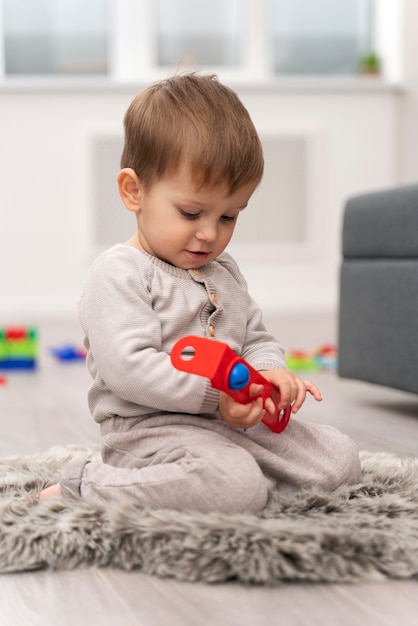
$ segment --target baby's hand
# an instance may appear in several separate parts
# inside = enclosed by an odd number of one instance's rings
[[[318,401],[322,401],[322,396],[316,385],[308,381],[305,381],[291,371],[283,369],[268,370],[259,372],[276,387],[280,393],[280,401],[278,409],[282,410],[292,404],[292,413],[296,413],[302,406],[306,398],[308,392]],[[269,413],[273,414],[277,411],[272,400],[267,399],[265,406]]]
[[[280,394],[280,402],[277,408],[271,398],[266,399],[264,407],[261,397],[247,404],[240,404],[224,392],[220,392],[219,407],[219,412],[226,423],[235,428],[249,428],[258,424],[263,418],[267,410],[273,416],[278,410],[282,411],[292,404],[292,413],[296,413],[304,403],[308,392],[318,401],[322,401],[322,396],[316,385],[308,381],[304,381],[294,373],[284,369],[277,369],[268,371],[261,371],[262,376],[271,382],[278,390]],[[263,389],[262,385],[252,384],[250,388],[250,395],[255,396],[262,393]]]
[[[219,398],[219,405],[218,409],[224,421],[234,428],[249,428],[254,426],[262,420],[266,412],[263,406],[263,402],[261,397],[247,404],[239,403],[226,393],[220,391]],[[251,397],[261,394],[263,390],[263,386],[258,384],[252,384],[249,389]]]

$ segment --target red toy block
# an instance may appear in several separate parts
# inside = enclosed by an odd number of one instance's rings
[[[14,340],[25,339],[27,336],[27,329],[24,327],[9,327],[5,329],[5,338],[8,340]]]

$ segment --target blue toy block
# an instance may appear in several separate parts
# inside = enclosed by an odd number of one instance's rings
[[[50,349],[51,354],[59,360],[64,361],[85,360],[86,356],[86,352],[70,344],[66,344],[59,347],[54,347]]]

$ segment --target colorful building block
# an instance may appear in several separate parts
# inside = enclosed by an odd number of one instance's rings
[[[302,371],[315,371],[321,368],[320,367],[316,360],[309,353],[297,350],[289,352],[286,356],[286,362],[288,369],[295,372]]]
[[[286,363],[289,369],[296,372],[303,371],[330,370],[336,369],[338,361],[338,350],[336,346],[332,344],[324,344],[309,352],[294,350],[286,354]]]
[[[36,368],[37,360],[37,330],[33,327],[14,326],[10,327],[0,328],[0,370],[32,370]]]

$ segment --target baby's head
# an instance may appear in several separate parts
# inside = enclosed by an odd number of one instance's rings
[[[173,77],[152,85],[140,92],[130,105],[125,116],[125,143],[120,167],[133,169],[144,187],[149,189],[155,182],[178,171],[182,167],[186,166],[196,187],[209,188],[222,187],[228,189],[231,194],[249,183],[258,184],[262,177],[264,164],[261,144],[255,128],[245,107],[233,91],[220,83],[216,77],[192,73]]]
[[[151,255],[182,269],[198,268],[217,258],[224,250],[231,239],[239,214],[246,206],[263,173],[263,158],[261,145],[256,131],[247,111],[234,92],[220,83],[215,76],[180,75],[148,87],[135,98],[125,115],[125,145],[121,161],[122,168],[118,177],[119,192],[126,207],[136,213],[137,231],[128,243]]]

